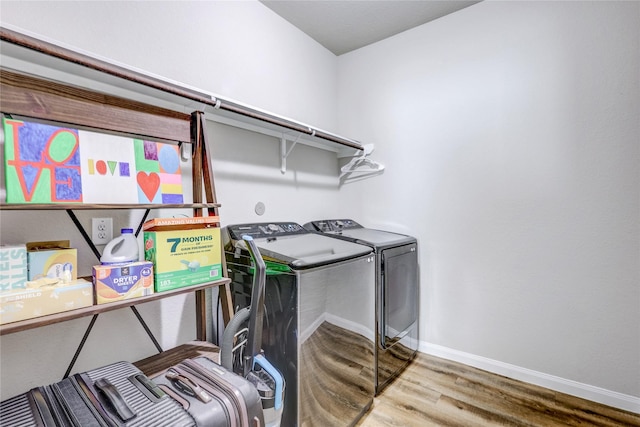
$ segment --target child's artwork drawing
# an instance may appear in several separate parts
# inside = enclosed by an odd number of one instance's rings
[[[62,203],[83,202],[81,179],[80,148],[78,130],[58,127],[45,124],[8,119],[2,119],[5,135],[5,158],[7,202],[14,203]]]
[[[123,137],[80,130],[79,133],[81,150],[82,170],[82,183],[84,203],[101,203],[124,204],[138,202],[135,174],[135,161],[133,143],[132,139]]]
[[[5,137],[5,159],[7,203],[71,203],[152,204],[183,203],[182,180],[178,147],[173,145],[128,138],[112,135],[60,127],[39,123],[3,118]]]
[[[136,178],[138,186],[138,203],[152,203],[179,204],[183,203],[182,185],[179,152],[176,146],[149,141],[135,140]]]

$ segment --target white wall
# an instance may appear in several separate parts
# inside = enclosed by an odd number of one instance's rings
[[[339,58],[340,132],[376,144],[376,155],[388,166],[383,176],[362,184],[365,223],[414,232],[420,244],[421,290],[420,338],[423,350],[493,362],[525,371],[532,371],[629,396],[636,410],[640,410],[640,285],[640,2],[502,2],[486,1]]]
[[[138,2],[80,1],[2,1],[2,23],[14,25],[107,58],[243,102],[326,129],[335,128],[336,116],[332,108],[336,94],[336,67],[334,55],[306,36],[267,8],[255,1],[150,1]]]
[[[233,99],[334,132],[337,121],[335,111],[337,80],[337,60],[335,56],[258,2],[110,2],[19,2],[3,1],[1,7],[3,25],[19,28],[85,51]],[[280,174],[279,145],[276,139],[214,123],[208,123],[218,199],[222,203],[221,214],[223,224],[257,221],[292,220],[302,222],[326,215],[343,216],[359,213],[359,204],[339,191],[338,162],[334,153],[297,145],[288,159],[288,172]],[[33,330],[2,336],[0,340],[1,400],[37,385],[57,380],[63,375],[90,319],[84,318]],[[129,309],[101,314],[73,371],[81,371],[121,359],[137,360],[154,353],[155,349]],[[90,268],[96,261],[65,212],[3,212],[0,223],[3,243],[69,238],[73,246],[79,249],[80,275],[91,275]],[[138,308],[165,349],[195,338],[194,301],[191,295],[142,305]],[[101,212],[76,212],[86,228],[92,216],[114,216],[114,229],[137,225],[142,212]],[[260,217],[253,212],[258,200],[266,204],[266,213]]]

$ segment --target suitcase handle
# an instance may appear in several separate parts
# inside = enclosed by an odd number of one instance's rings
[[[123,421],[127,421],[135,417],[136,413],[131,408],[124,399],[116,387],[106,378],[102,378],[94,382],[96,387],[96,388],[100,390],[112,405],[118,415]]]
[[[173,382],[176,387],[181,391],[187,394],[195,397],[204,403],[210,402],[212,398],[208,393],[197,384],[187,377],[173,371],[166,371],[165,377]]]
[[[47,400],[43,387],[39,387],[31,390],[28,395],[30,405],[33,404],[36,408],[32,407],[33,414],[39,414],[44,426],[45,427],[54,426],[58,425],[54,417],[51,412],[51,408]]]

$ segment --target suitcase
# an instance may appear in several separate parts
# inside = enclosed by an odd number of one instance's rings
[[[0,418],[3,426],[74,427],[158,427],[191,427],[196,425],[193,419],[182,406],[161,390],[134,366],[127,362],[119,362],[98,369],[75,375],[50,385],[35,388],[26,393],[0,403]]]
[[[152,381],[176,400],[180,401],[195,420],[198,427],[265,427],[261,398],[257,389],[253,384],[244,378],[224,368],[206,357],[197,357],[192,359],[186,359],[153,378]]]
[[[4,426],[27,427],[41,427],[43,424],[39,417],[36,417],[37,409],[34,402],[29,393],[24,393],[1,402],[0,403],[0,425]]]

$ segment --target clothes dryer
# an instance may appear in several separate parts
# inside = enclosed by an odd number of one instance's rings
[[[283,375],[286,381],[282,426],[320,425],[325,426],[352,426],[367,412],[373,402],[375,391],[375,285],[375,257],[371,247],[337,239],[310,232],[297,223],[281,222],[232,225],[223,228],[226,263],[232,287],[235,308],[244,307],[250,304],[253,268],[242,238],[246,234],[253,238],[267,266],[262,347],[266,357]]]
[[[375,251],[376,259],[376,394],[378,394],[411,363],[417,352],[418,344],[418,301],[419,291],[417,249],[417,241],[414,237],[391,232],[367,228],[350,219],[316,220],[304,225],[305,229],[343,240],[369,246]]]

